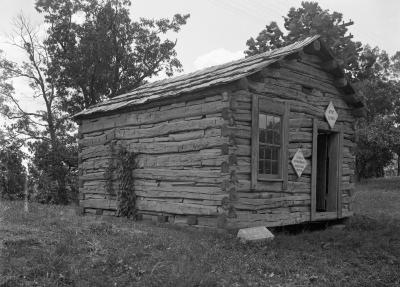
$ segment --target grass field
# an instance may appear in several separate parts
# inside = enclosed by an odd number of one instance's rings
[[[400,179],[386,179],[366,182],[358,185],[354,200],[356,215],[347,223],[344,229],[330,228],[311,231],[305,230],[295,233],[280,231],[273,242],[246,245],[239,243],[233,235],[192,230],[168,226],[134,222],[126,219],[86,217],[75,216],[73,207],[50,206],[31,204],[29,213],[23,213],[23,202],[0,202],[0,286],[192,286],[400,286]]]

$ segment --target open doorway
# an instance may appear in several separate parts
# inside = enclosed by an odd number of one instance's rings
[[[340,134],[336,132],[318,130],[317,143],[317,157],[316,164],[317,162],[316,175],[316,197],[315,212],[319,213],[332,212],[337,212],[338,208],[339,180],[338,182],[339,172],[339,160],[340,156],[339,151],[339,142]]]

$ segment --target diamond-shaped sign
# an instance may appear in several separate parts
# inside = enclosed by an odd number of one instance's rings
[[[338,115],[334,107],[332,102],[330,102],[325,112],[325,117],[331,129],[333,128],[335,124],[338,117]]]
[[[303,153],[301,149],[298,149],[292,159],[291,163],[298,177],[301,177],[302,174],[307,165],[307,162],[304,157]]]

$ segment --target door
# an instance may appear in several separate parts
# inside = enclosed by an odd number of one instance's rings
[[[337,210],[338,185],[338,161],[339,157],[338,152],[338,133],[319,131],[317,141],[317,174],[316,197],[316,212],[332,212]]]
[[[342,134],[340,130],[329,130],[319,129],[315,121],[313,129],[312,180],[311,220],[326,219],[333,219],[341,217],[341,192],[340,188],[341,174],[341,154]]]
[[[329,170],[329,165],[328,142],[328,134],[319,133],[317,141],[317,175],[316,198],[316,212],[322,212],[326,211],[327,207],[327,197],[329,190],[328,191],[329,183],[329,178],[328,174]]]

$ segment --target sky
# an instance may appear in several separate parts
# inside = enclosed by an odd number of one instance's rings
[[[177,52],[185,73],[209,66],[222,63],[243,57],[243,52],[246,48],[246,41],[251,37],[256,37],[261,30],[271,21],[276,21],[282,28],[283,18],[291,7],[300,7],[300,0],[190,0],[132,0],[131,14],[134,19],[139,17],[152,18],[172,17],[176,13],[191,15],[187,23],[178,34],[173,34],[170,39],[177,40]],[[320,6],[325,9],[342,13],[345,20],[353,19],[354,25],[350,27],[350,32],[354,35],[354,39],[373,46],[378,46],[392,55],[400,49],[400,0],[319,0]],[[6,44],[6,34],[12,33],[12,19],[21,11],[34,23],[38,25],[42,24],[42,16],[34,10],[34,0],[0,0],[3,5],[0,11],[0,49],[4,50],[8,57],[17,61],[21,59],[21,55],[12,47]],[[15,85],[23,106],[30,110],[34,110],[41,106],[41,102],[31,99],[29,88],[21,81],[16,81]]]

